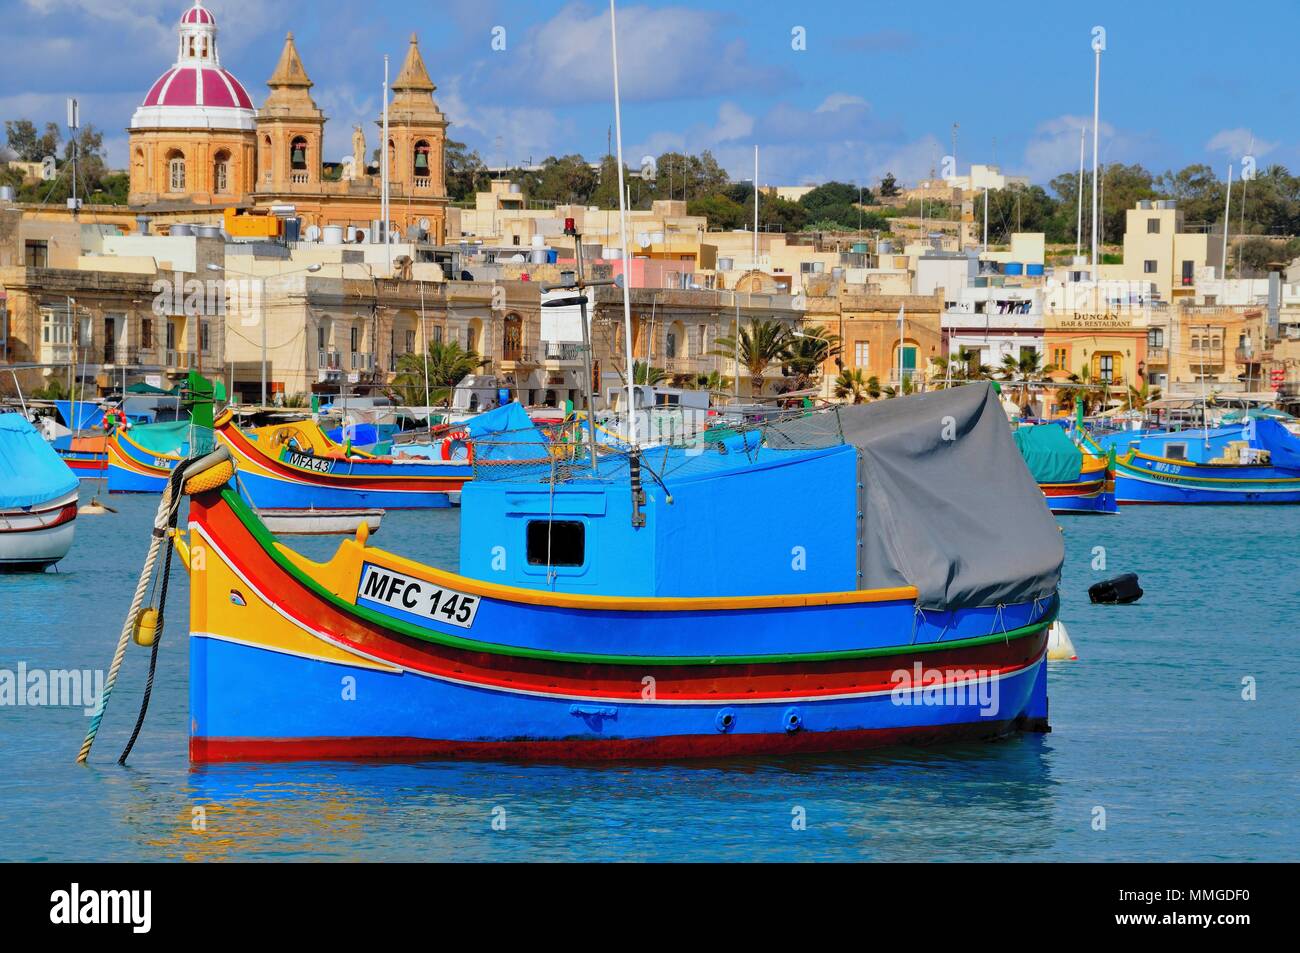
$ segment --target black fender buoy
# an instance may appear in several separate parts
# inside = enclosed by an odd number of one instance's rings
[[[1139,600],[1145,592],[1140,586],[1137,573],[1126,573],[1097,583],[1091,586],[1088,591],[1091,602],[1095,604],[1130,604]]]

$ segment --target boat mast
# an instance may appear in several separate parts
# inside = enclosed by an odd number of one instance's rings
[[[1082,234],[1083,218],[1083,201],[1085,166],[1085,144],[1086,126],[1080,126],[1080,155],[1077,204],[1076,259],[1081,255]]]
[[[626,216],[627,197],[625,191],[617,42],[615,0],[610,0],[612,73],[615,114],[615,133],[617,152],[617,168],[619,192],[619,214],[623,264],[622,284],[623,298],[626,376],[629,427],[628,436],[634,452],[638,447],[636,409],[634,400],[635,386],[633,371],[633,350],[630,299],[630,254]]]

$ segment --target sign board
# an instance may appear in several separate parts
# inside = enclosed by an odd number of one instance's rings
[[[392,616],[412,621],[420,625],[451,626],[466,629],[472,628],[479,606],[479,597],[442,586],[383,567],[368,563],[364,567],[358,586],[356,604],[378,610]]]

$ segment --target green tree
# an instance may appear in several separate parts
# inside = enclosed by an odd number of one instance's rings
[[[835,380],[833,392],[838,399],[851,399],[852,403],[857,404],[865,403],[870,396],[870,383],[864,376],[860,369],[855,368],[842,370]],[[878,382],[875,377],[870,379],[876,383],[878,393]]]
[[[880,184],[879,192],[882,197],[887,198],[891,198],[896,197],[901,194],[901,190],[894,175],[891,171],[883,177]]]
[[[403,354],[399,357],[396,374],[390,386],[396,397],[404,404],[422,406],[426,401],[426,388],[431,403],[438,404],[448,400],[452,390],[462,379],[482,366],[485,362],[475,351],[463,349],[456,341],[442,342],[436,341],[428,344],[427,363],[423,355],[416,353]],[[428,374],[426,383],[426,366]]]
[[[785,362],[793,339],[790,329],[779,321],[755,318],[750,321],[749,328],[741,327],[738,345],[735,335],[717,337],[712,355],[727,358],[734,358],[738,348],[740,361],[750,372],[752,396],[761,396],[768,368],[774,363]]]
[[[653,386],[660,384],[670,377],[665,368],[651,366],[641,361],[633,361],[633,384]]]
[[[790,390],[804,390],[813,385],[820,377],[825,363],[841,355],[842,347],[840,337],[821,326],[810,326],[792,335],[783,366],[783,373],[789,380]]]
[[[470,150],[464,143],[447,139],[445,147],[445,178],[448,195],[451,201],[464,201],[473,197],[474,193],[487,190],[489,186],[489,174],[478,152]]]
[[[705,216],[711,226],[722,229],[732,230],[744,227],[747,221],[745,207],[725,195],[719,193],[692,200],[688,203],[688,214]]]
[[[38,134],[35,124],[27,119],[5,121],[5,129],[8,146],[18,157],[19,161],[38,162],[48,155],[57,155],[61,138],[60,127],[55,123],[46,123],[44,134]]]
[[[1050,379],[1049,375],[1058,369],[1052,364],[1042,365],[1042,353],[1035,349],[1027,349],[1018,356],[1013,354],[1004,355],[1000,371],[1002,380],[1015,384],[1021,399],[1017,403],[1023,410],[1028,408],[1030,385]]]
[[[598,175],[581,155],[573,154],[562,157],[549,157],[543,161],[539,181],[528,193],[534,198],[559,204],[588,204],[599,183]]]

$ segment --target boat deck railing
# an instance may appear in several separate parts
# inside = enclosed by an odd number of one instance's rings
[[[701,431],[681,430],[653,436],[636,451],[640,467],[649,469],[661,479],[669,475],[693,475],[734,468],[739,461],[755,462],[763,451],[823,449],[845,443],[838,407],[814,410],[802,408],[756,420],[735,419]],[[593,466],[591,442],[584,425],[572,422],[546,429],[548,443],[542,456],[536,440],[520,440],[521,434],[506,432],[475,440],[474,471],[475,480],[557,484],[585,480],[625,480],[631,468],[633,455],[624,421],[613,419],[597,424],[596,459]]]

